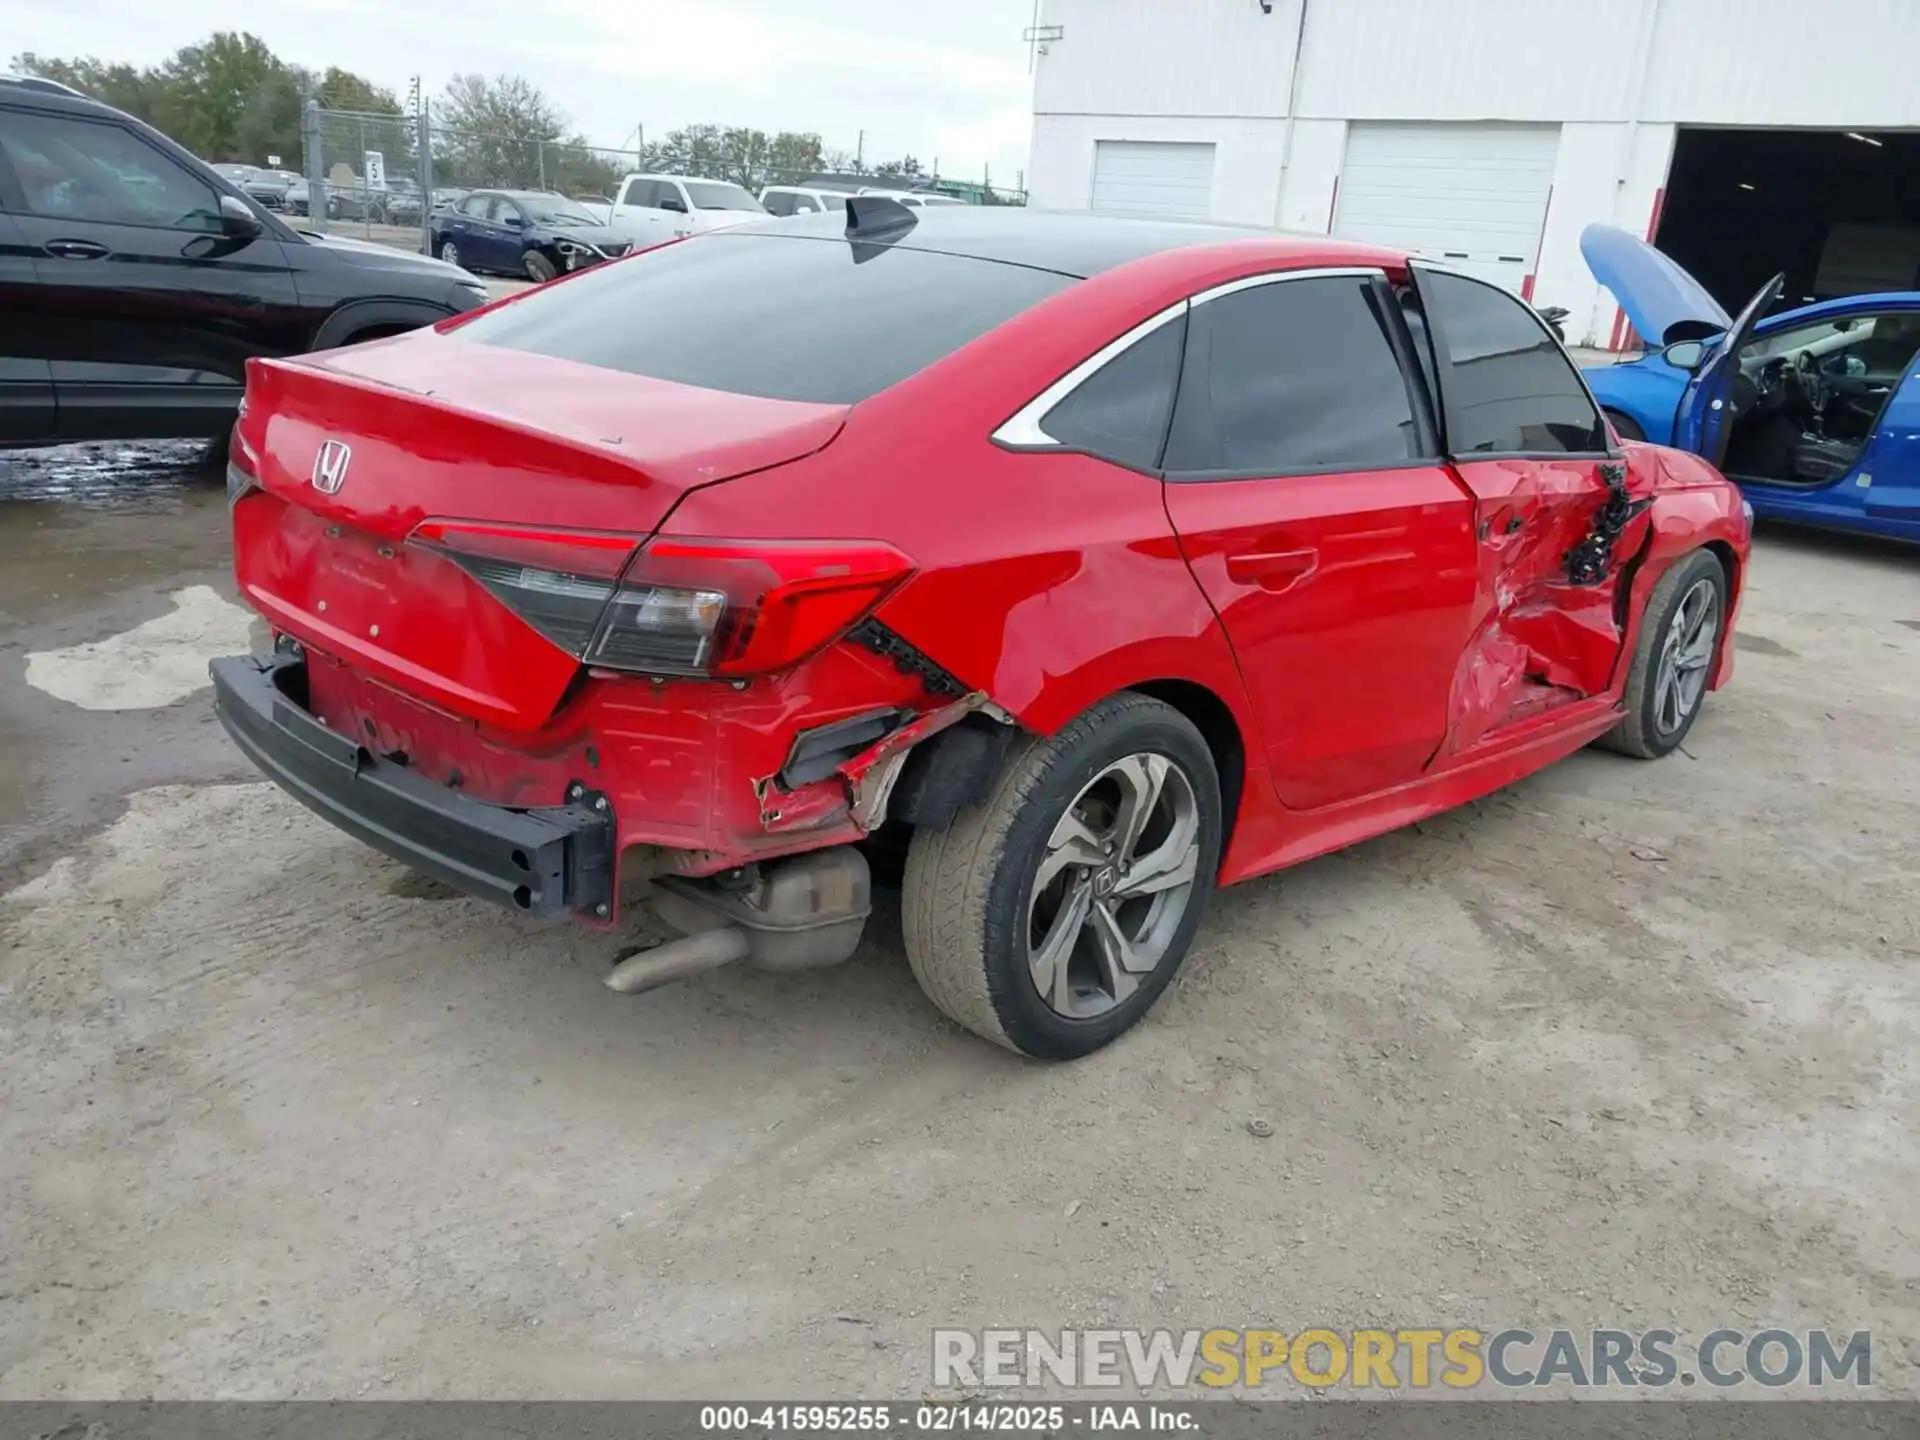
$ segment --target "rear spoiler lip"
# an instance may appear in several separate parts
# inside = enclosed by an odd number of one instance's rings
[[[623,452],[619,435],[593,440],[539,424],[536,420],[465,403],[453,397],[337,366],[341,352],[317,352],[298,356],[248,359],[244,404],[258,392],[262,375],[290,375],[340,386],[370,396],[402,396],[443,412],[484,422],[491,427],[601,461],[610,461],[629,471],[643,484],[670,484],[680,491],[667,510],[698,489],[761,473],[820,454],[844,433],[854,407],[767,399],[769,405],[792,406],[812,413],[814,420],[834,419],[835,424],[807,448],[766,462],[733,468],[690,457],[657,460]],[[710,395],[733,395],[652,377],[632,376],[636,382]],[[264,424],[272,411],[258,404],[239,422],[246,430]],[[255,432],[241,442],[264,460],[269,451]],[[572,365],[576,362],[529,356],[543,364]],[[416,332],[404,339],[411,343],[436,343]]]

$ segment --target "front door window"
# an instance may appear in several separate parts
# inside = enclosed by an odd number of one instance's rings
[[[206,183],[117,125],[50,115],[11,111],[0,113],[0,147],[19,180],[27,213],[49,219],[113,224],[219,234],[222,226],[217,192]]]
[[[1920,310],[1833,317],[1758,336],[1740,352],[1738,385],[1746,394],[1729,445],[1725,468],[1732,475],[1784,484],[1825,485],[1845,475],[1857,461],[1892,396],[1920,351]]]

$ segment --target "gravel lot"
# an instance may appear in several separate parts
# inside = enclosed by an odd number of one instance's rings
[[[933,1325],[1620,1326],[1872,1329],[1877,1394],[1920,1394],[1920,876],[1920,555],[1858,542],[1770,531],[1758,543],[1734,686],[1714,699],[1683,753],[1654,766],[1589,752],[1455,814],[1219,896],[1181,980],[1136,1034],[1071,1068],[1025,1064],[944,1024],[917,993],[884,910],[854,962],[807,978],[725,972],[630,1000],[600,987],[614,942],[526,924],[418,881],[258,783],[210,718],[203,657],[247,644],[249,621],[230,601],[222,496],[183,447],[120,446],[0,460],[0,1397],[920,1395]]]

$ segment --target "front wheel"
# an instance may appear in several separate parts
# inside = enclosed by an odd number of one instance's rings
[[[558,272],[553,263],[542,252],[535,250],[525,251],[524,266],[528,278],[536,283],[544,283],[555,278]]]
[[[1677,561],[1656,584],[1648,600],[1629,673],[1621,722],[1596,743],[1635,758],[1659,759],[1679,747],[1697,718],[1704,702],[1728,610],[1728,577],[1716,555],[1699,549]]]
[[[948,828],[916,830],[909,849],[901,899],[908,961],[924,991],[944,1014],[986,1038],[1032,1057],[1053,1060],[1077,1058],[1109,1043],[1142,1017],[1170,982],[1189,948],[1213,888],[1223,836],[1221,789],[1213,757],[1197,729],[1178,710],[1142,695],[1124,694],[1103,702],[1050,738],[1030,740],[1011,753],[985,806],[962,811]]]

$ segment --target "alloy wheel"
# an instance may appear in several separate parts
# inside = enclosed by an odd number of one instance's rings
[[[1159,753],[1135,753],[1108,764],[1070,803],[1050,834],[1032,884],[1027,923],[1028,965],[1037,994],[1054,1012],[1073,1019],[1092,1019],[1124,1003],[1165,959],[1191,901],[1200,853],[1200,814],[1192,780],[1178,763]]]
[[[459,251],[456,244],[450,241],[444,243],[441,250],[441,258],[446,262],[456,266],[460,265]]]
[[[1675,610],[1662,645],[1655,678],[1653,718],[1662,735],[1672,735],[1682,727],[1697,708],[1704,693],[1718,638],[1720,604],[1718,588],[1710,578],[1702,577],[1689,587]]]

